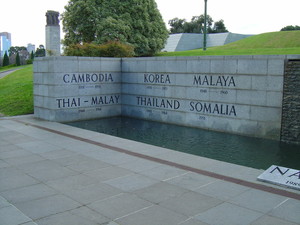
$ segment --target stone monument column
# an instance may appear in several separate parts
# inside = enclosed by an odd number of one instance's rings
[[[59,16],[59,12],[48,10],[46,14],[46,22],[47,20],[46,29],[46,56],[60,56],[60,33]]]

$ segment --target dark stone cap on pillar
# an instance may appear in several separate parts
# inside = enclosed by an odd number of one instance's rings
[[[48,10],[46,14],[47,22],[47,26],[59,26],[59,12]]]

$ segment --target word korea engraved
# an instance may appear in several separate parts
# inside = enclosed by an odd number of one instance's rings
[[[300,171],[298,170],[273,165],[264,172],[257,178],[260,181],[262,181],[286,187],[298,190],[300,190]]]

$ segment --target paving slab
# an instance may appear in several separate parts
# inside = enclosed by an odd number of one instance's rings
[[[212,197],[226,201],[227,201],[235,197],[240,195],[251,188],[240,185],[231,183],[226,181],[219,180],[217,181],[201,187],[195,190],[194,191],[204,195],[210,196]]]
[[[46,184],[41,184],[37,184],[29,186],[9,190],[2,192],[0,192],[0,195],[4,197],[5,199],[11,203],[15,203],[31,201],[37,199],[42,198],[53,195],[58,194],[55,190],[45,185]]]
[[[294,223],[274,217],[265,215],[265,216],[260,217],[260,218],[250,224],[253,225],[278,225],[276,224],[281,225],[296,225],[300,223]]]
[[[300,224],[300,215],[299,211],[300,207],[300,201],[298,200],[292,199],[288,199],[288,200],[279,205],[270,212],[269,211],[269,215],[280,218],[287,221]]]
[[[192,191],[213,183],[218,181],[217,179],[205,176],[200,175],[192,172],[191,172],[178,176],[172,179],[167,180],[166,182],[172,184],[188,189]]]
[[[223,203],[224,202],[220,200],[212,197],[210,197],[193,192],[188,192],[166,200],[159,203],[159,205],[176,212],[187,216],[192,217],[197,215],[200,213],[207,211],[212,208],[214,208],[219,205]]]
[[[8,176],[4,178],[0,178],[0,191],[4,191],[13,189],[18,188],[29,186],[40,183],[40,181],[26,174],[16,174],[18,175]],[[3,169],[4,168],[0,169],[3,170]]]
[[[132,214],[122,218],[116,220],[117,224],[128,225],[142,225],[140,224],[147,225],[171,225],[178,224],[187,219],[187,217],[181,214],[176,213],[160,206],[154,205],[152,206],[144,209]]]
[[[288,200],[288,198],[281,196],[276,195],[271,193],[267,193],[259,190],[250,189],[233,198],[228,201],[236,205],[243,206],[243,207],[264,213],[267,213],[276,208]]]
[[[1,225],[15,225],[22,224],[27,222],[31,222],[32,220],[15,207],[11,205],[11,206],[0,208],[0,217]]]
[[[188,190],[165,182],[159,182],[148,187],[141,189],[138,190],[134,192],[133,193],[142,198],[155,204],[158,204],[169,199],[174,197],[179,196],[187,192],[188,192]]]
[[[224,202],[226,203],[224,203],[197,215],[195,218],[203,222],[205,222],[212,225],[247,225],[261,217],[263,214],[258,212],[241,207],[228,203]]]
[[[68,224],[77,225],[81,225],[86,224],[91,225],[95,225],[99,224],[95,221],[90,220],[86,218],[83,218],[75,214],[75,215],[69,212],[65,212],[61,213],[46,217],[36,221],[40,225],[64,225]]]
[[[122,193],[122,191],[118,189],[108,185],[100,183],[96,183],[98,184],[93,184],[86,186],[83,187],[79,189],[70,189],[61,193],[63,193],[67,196],[83,205],[86,205],[91,203],[97,201],[111,197]]]
[[[255,169],[236,165],[174,151],[167,149],[68,126],[63,124],[35,119],[32,115],[18,117],[0,118],[0,224],[19,225],[48,225],[55,224],[72,225],[76,224],[127,225],[200,225],[231,224],[246,225],[270,224],[291,225],[300,224],[300,193],[296,190],[291,190],[281,187],[257,181],[257,176],[263,171]]]
[[[153,204],[145,200],[141,199],[136,196],[132,194],[127,193],[123,193],[100,201],[97,201],[86,206],[98,212],[106,217],[114,220],[123,217],[127,215],[133,214],[138,211],[142,209],[147,208],[153,205]]]
[[[50,196],[43,198],[26,202],[18,203],[15,204],[16,207],[27,215],[34,220],[41,219],[41,218],[53,215],[80,207],[80,204],[69,198],[63,195],[53,195],[55,196]]]
[[[111,167],[107,167],[96,170],[85,171],[84,174],[97,180],[100,182],[105,182],[103,181],[111,180],[128,175],[133,174],[133,172],[117,166],[109,166]]]
[[[143,188],[148,187],[154,184],[160,182],[158,181],[153,179],[137,174],[130,174],[130,175],[122,177],[117,178],[112,180],[105,181],[104,183],[108,184],[125,192],[130,192],[138,190]]]
[[[46,185],[47,185],[54,189],[62,192],[66,192],[72,189],[81,189],[92,184],[94,184],[98,183],[98,181],[92,178],[82,174],[78,174],[74,175],[66,177],[48,181],[47,180]]]
[[[170,180],[185,174],[187,173],[187,171],[173,167],[162,165],[159,166],[145,171],[140,171],[140,174],[156,179],[164,181]]]

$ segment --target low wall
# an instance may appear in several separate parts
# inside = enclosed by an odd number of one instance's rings
[[[116,116],[121,114],[121,59],[107,58],[90,58],[84,57],[80,58],[74,57],[48,57],[46,58],[37,58],[34,62],[34,112],[35,116],[46,120],[62,122],[91,119],[112,116]]]
[[[112,58],[58,57],[53,57],[38,59],[34,61],[34,84],[35,116],[43,119],[62,122],[122,115],[189,126],[260,137],[280,139],[284,67],[286,59],[300,58],[299,54],[297,56],[255,56],[177,57],[131,58],[116,59]]]

